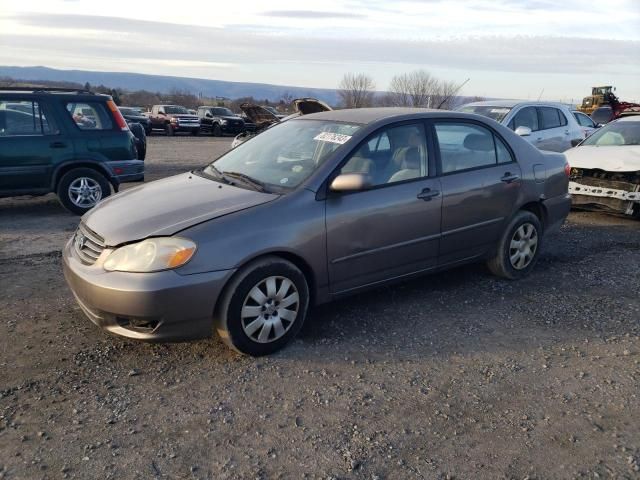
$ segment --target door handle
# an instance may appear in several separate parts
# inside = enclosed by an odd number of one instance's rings
[[[511,172],[508,172],[504,174],[504,176],[499,179],[503,182],[507,183],[511,183],[514,181],[519,179],[520,178],[519,175],[515,175],[510,173]]]
[[[422,190],[422,192],[417,195],[417,198],[425,201],[429,201],[441,194],[440,191],[436,190],[431,190],[430,188],[426,188]]]
[[[63,142],[55,141],[57,142],[51,142],[50,145],[51,148],[66,148],[67,144]]]

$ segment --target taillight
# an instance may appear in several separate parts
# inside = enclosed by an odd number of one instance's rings
[[[569,163],[565,163],[565,168],[564,166],[565,173],[567,177],[570,177],[571,173],[571,167]]]
[[[107,105],[114,116],[117,124],[119,128],[123,131],[128,131],[129,128],[124,118],[113,100],[108,100]]]

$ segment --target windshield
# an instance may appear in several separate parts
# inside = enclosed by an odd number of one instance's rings
[[[511,107],[502,107],[498,106],[478,105],[474,106],[472,105],[460,107],[459,111],[466,113],[472,113],[484,116],[490,118],[499,122],[501,122],[511,110]]]
[[[589,145],[594,146],[615,146],[640,145],[640,121],[618,121],[609,124],[596,131],[580,145],[585,146]]]
[[[347,142],[360,127],[359,125],[317,120],[295,120],[277,124],[228,152],[203,170],[205,175],[217,178],[228,175],[232,180],[236,180],[240,174],[263,185],[266,191],[284,191],[294,188],[306,179],[341,145]]]
[[[177,106],[166,106],[164,110],[166,114],[189,114],[189,112],[185,107]]]
[[[232,116],[236,116],[235,115],[230,109],[226,108],[213,108],[212,111],[214,115]]]

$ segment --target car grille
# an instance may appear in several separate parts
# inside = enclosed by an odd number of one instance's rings
[[[105,248],[104,239],[90,229],[85,225],[82,222],[75,233],[73,241],[75,250],[82,262],[87,265],[93,265],[99,257],[104,249]]]

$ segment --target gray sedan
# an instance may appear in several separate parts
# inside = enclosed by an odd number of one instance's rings
[[[217,159],[205,168],[145,184],[110,197],[84,216],[79,227],[64,249],[64,274],[81,308],[94,323],[114,334],[147,341],[184,340],[211,336],[214,329],[230,347],[253,356],[272,353],[285,345],[300,330],[310,305],[317,305],[361,290],[471,262],[486,261],[491,272],[511,280],[530,273],[539,255],[544,234],[561,225],[569,212],[568,167],[563,154],[541,152],[501,124],[477,115],[431,110],[385,108],[331,111],[309,115],[276,125]]]

